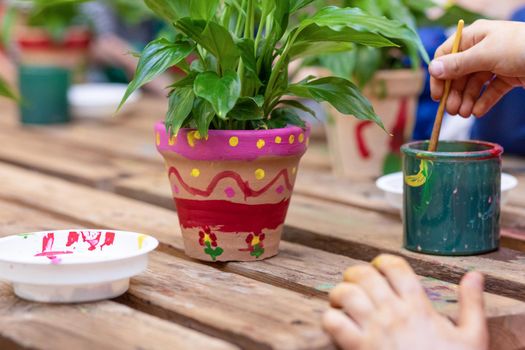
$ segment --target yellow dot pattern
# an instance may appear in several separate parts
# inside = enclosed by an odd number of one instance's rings
[[[258,149],[262,149],[265,145],[265,141],[263,139],[259,139],[257,142],[257,144],[256,144]]]
[[[230,136],[229,143],[231,147],[236,147],[238,145],[239,141],[238,137],[236,136],[232,136],[231,138]]]
[[[301,133],[298,138],[299,143],[303,143],[304,141],[304,135],[305,134]]]
[[[168,141],[169,145],[172,146],[176,143],[176,136],[174,135],[170,137]]]
[[[265,171],[264,170],[259,168],[259,169],[256,170],[254,174],[255,174],[255,178],[258,180],[260,180],[264,179],[265,175]]]
[[[200,170],[196,168],[193,168],[191,171],[191,175],[192,177],[196,177],[200,176]]]
[[[280,136],[276,136],[274,141],[275,141],[276,144],[280,144],[282,142],[282,138]]]
[[[292,144],[295,142],[295,137],[294,135],[290,135],[289,138],[289,143]]]
[[[160,135],[157,131],[156,136],[156,145],[159,146],[160,146]]]

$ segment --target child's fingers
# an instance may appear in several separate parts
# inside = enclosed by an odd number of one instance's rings
[[[329,296],[330,302],[333,307],[340,308],[356,322],[358,326],[362,327],[366,324],[366,320],[375,312],[375,308],[371,300],[359,286],[351,283],[340,283],[331,291]]]
[[[484,39],[487,32],[487,27],[490,22],[483,20],[476,20],[473,24],[466,27],[462,30],[462,35],[459,48],[459,51],[465,51],[469,49],[477,44]],[[456,34],[454,33],[441,45],[436,50],[434,57],[434,59],[438,58],[442,56],[450,54],[452,50],[455,37]]]
[[[444,88],[445,82],[446,81],[434,78],[431,74],[430,79],[431,98],[435,101],[439,101],[441,98],[444,92]]]
[[[343,277],[344,281],[356,284],[364,290],[375,306],[381,306],[381,305],[394,303],[398,300],[397,296],[385,278],[373,267],[369,265],[357,265],[349,268],[344,272]]]
[[[454,115],[458,114],[459,109],[462,103],[462,95],[469,77],[470,76],[465,76],[452,81],[451,88],[449,96],[447,100],[446,109],[450,115]]]
[[[426,303],[428,300],[423,288],[417,276],[405,259],[394,255],[385,254],[381,254],[372,261],[372,265],[376,267],[387,279],[389,283],[400,297],[410,300]]]
[[[453,80],[475,72],[491,70],[492,66],[489,59],[487,58],[486,51],[482,43],[480,43],[468,49],[468,50],[453,54],[448,54],[433,60],[429,67],[429,72],[434,78],[442,80]]]
[[[463,117],[467,118],[472,114],[472,110],[474,106],[475,101],[479,98],[481,91],[484,85],[492,78],[493,74],[490,72],[479,72],[471,75],[467,83],[463,93],[461,106],[459,110],[459,114]]]
[[[497,77],[491,81],[481,96],[475,103],[473,109],[473,113],[476,117],[480,117],[487,113],[489,109],[493,107],[505,94],[513,88],[513,85],[510,84],[505,80],[500,77]]]
[[[329,309],[323,316],[322,324],[324,329],[332,336],[341,349],[353,349],[358,347],[361,342],[361,332],[356,324],[346,315],[341,310]]]
[[[483,276],[477,272],[469,272],[462,278],[459,289],[459,293],[460,311],[458,323],[460,327],[472,336],[480,337],[487,333],[486,326],[487,328],[484,312],[483,287]]]

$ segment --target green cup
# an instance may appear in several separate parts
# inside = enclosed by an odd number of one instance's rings
[[[70,84],[70,72],[66,69],[58,67],[46,66],[21,66],[19,69],[19,79],[21,100],[20,105],[21,122],[24,124],[38,124],[43,125],[69,122],[70,120],[68,101],[67,95]]]
[[[402,146],[404,179],[403,221],[404,225],[404,244],[406,249],[417,252],[439,255],[471,255],[484,253],[498,249],[500,224],[501,161],[502,147],[493,143],[474,141],[439,141],[438,152],[428,152],[428,141],[406,144]]]

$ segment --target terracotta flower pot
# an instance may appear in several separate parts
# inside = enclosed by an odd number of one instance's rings
[[[74,27],[70,28],[61,42],[54,42],[47,32],[43,28],[25,27],[20,28],[17,34],[17,40],[21,56],[21,64],[29,66],[55,66],[65,68],[73,72],[73,80],[78,83],[85,81],[85,74],[87,67],[88,57],[88,53],[91,37],[89,30],[83,27]]]
[[[361,179],[370,179],[389,173],[401,170],[401,145],[410,139],[415,122],[415,114],[418,97],[422,89],[424,81],[424,71],[404,69],[398,70],[379,71],[365,89],[364,94],[371,102],[376,112],[381,118],[387,130],[394,136],[390,136],[371,122],[360,120],[343,115],[333,108],[329,108],[329,119],[327,125],[328,138],[334,171],[337,176]]]
[[[208,261],[250,261],[264,259],[277,254],[282,231],[300,159],[306,150],[309,139],[309,128],[289,127],[281,129],[249,131],[227,130],[210,130],[207,140],[201,137],[197,130],[181,129],[176,137],[169,137],[163,123],[159,122],[155,127],[157,148],[165,160],[182,231],[186,254],[191,257]]]

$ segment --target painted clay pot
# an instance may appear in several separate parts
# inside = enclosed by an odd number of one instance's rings
[[[73,81],[76,83],[81,83],[85,81],[85,76],[87,68],[88,56],[88,52],[91,39],[91,35],[87,28],[81,27],[74,27],[70,28],[61,42],[54,42],[45,29],[26,26],[19,28],[17,35],[17,42],[20,49],[20,60],[23,65],[40,66],[55,66],[65,68],[71,71],[73,75]]]
[[[405,144],[402,149],[404,157],[404,195],[403,204],[404,244],[407,249],[418,252],[440,255],[474,255],[496,250],[499,246],[499,233],[501,178],[501,157],[503,150],[501,146],[487,142],[471,141],[439,141],[438,152],[428,152],[428,141]]]
[[[364,95],[368,98],[387,129],[393,136],[389,135],[370,121],[364,121],[343,115],[332,107],[328,108],[327,134],[334,173],[340,177],[368,180],[386,174],[401,170],[401,145],[410,140],[415,122],[415,114],[418,97],[423,87],[424,79],[424,72],[419,70],[402,69],[404,70],[386,70],[377,72],[372,80],[364,90]]]
[[[280,129],[249,131],[227,130],[210,130],[208,138],[201,137],[197,130],[181,129],[177,136],[169,137],[163,123],[159,122],[155,128],[157,149],[164,157],[183,236],[186,255],[205,261],[250,261],[264,259],[277,254],[284,222],[292,192],[300,159],[306,150],[309,138],[309,128],[303,129],[292,126]]]

